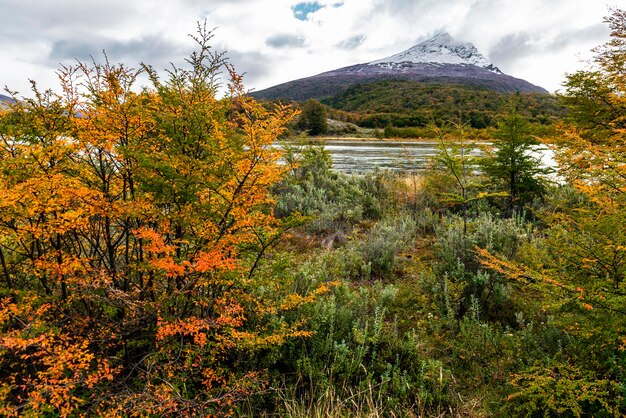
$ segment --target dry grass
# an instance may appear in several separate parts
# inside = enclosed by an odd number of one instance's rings
[[[280,416],[292,418],[300,417],[323,418],[344,418],[351,417],[376,418],[387,417],[391,418],[400,417],[411,418],[420,416],[409,408],[401,411],[390,409],[387,404],[385,397],[377,387],[371,385],[365,390],[359,391],[349,388],[345,396],[340,397],[331,386],[318,396],[296,397],[291,394],[285,394],[281,397],[282,409]]]
[[[297,418],[416,418],[428,417],[437,418],[449,417],[458,418],[476,418],[489,416],[484,409],[480,399],[463,399],[458,393],[459,402],[456,407],[426,408],[422,405],[413,405],[398,409],[391,408],[382,393],[374,386],[370,386],[365,390],[358,392],[353,389],[349,389],[346,396],[340,397],[332,388],[328,388],[322,393],[315,396],[305,395],[297,395],[291,391],[279,390],[278,397],[281,402],[277,410],[273,413],[254,411],[251,407],[237,414],[241,417],[257,416],[265,418],[274,417]]]
[[[409,206],[418,207],[424,202],[425,197],[426,181],[423,175],[415,173],[408,173],[397,178],[397,187],[394,187],[395,193],[395,198],[397,201]]]

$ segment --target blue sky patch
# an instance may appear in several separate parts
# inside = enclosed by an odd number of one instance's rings
[[[296,18],[303,21],[306,20],[309,14],[319,10],[324,7],[317,2],[303,2],[295,5],[291,7],[293,13]]]

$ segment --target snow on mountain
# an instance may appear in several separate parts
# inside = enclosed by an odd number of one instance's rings
[[[409,80],[419,82],[476,86],[504,93],[520,92],[548,94],[547,90],[523,80],[504,74],[484,57],[471,43],[461,42],[444,32],[416,45],[405,51],[389,57],[363,64],[355,64],[297,80],[293,80],[252,93],[253,97],[271,99],[278,98],[303,101],[311,98],[322,99],[334,96],[346,91],[350,86],[385,80]]]
[[[486,69],[495,73],[501,74],[501,71],[487,60],[476,48],[473,44],[457,41],[451,35],[446,32],[442,32],[429,39],[418,44],[402,52],[383,59],[373,61],[367,64],[391,69],[395,67],[399,64],[409,62],[414,63],[474,65]]]

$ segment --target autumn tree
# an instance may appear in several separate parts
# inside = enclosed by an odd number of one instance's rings
[[[241,78],[220,54],[210,49],[211,32],[201,25],[195,38],[198,48],[188,57],[188,67],[170,69],[164,78],[146,64],[138,70],[108,63],[63,68],[59,73],[62,91],[40,91],[33,82],[33,98],[15,101],[0,117],[0,333],[0,410],[3,415],[204,415],[228,412],[241,398],[265,388],[264,372],[242,360],[251,352],[279,345],[294,336],[306,335],[298,319],[287,320],[285,314],[328,290],[325,285],[306,294],[288,294],[270,283],[260,285],[255,270],[266,248],[283,228],[274,215],[270,187],[281,178],[286,168],[278,163],[281,153],[271,146],[295,112],[280,105],[268,109],[252,100],[242,86]],[[136,79],[141,73],[149,75],[151,88],[138,89]],[[219,99],[222,73],[228,75],[227,94]]]
[[[626,10],[615,9],[606,20],[611,29],[611,40],[595,50],[597,54],[591,69],[568,76],[562,98],[571,110],[569,124],[564,125],[560,136],[544,140],[554,149],[560,177],[572,186],[575,192],[568,193],[565,187],[543,215],[554,227],[549,231],[555,238],[552,250],[553,262],[561,267],[568,266],[563,280],[587,288],[596,288],[606,305],[614,296],[620,305],[626,264],[626,161],[626,131],[624,123],[626,119],[626,24]]]
[[[565,90],[562,94],[563,103],[568,107],[569,113],[568,119],[578,128],[578,134],[582,135],[588,142],[599,144],[607,140],[609,141],[626,128],[626,99],[624,95],[626,88],[626,72],[624,68],[626,57],[626,11],[619,9],[613,9],[611,15],[605,19],[611,30],[610,39],[607,43],[595,49],[596,55],[590,68],[568,75],[564,84]]]
[[[619,293],[626,273],[626,199],[626,10],[615,9],[606,20],[611,30],[611,40],[595,50],[597,54],[592,69],[569,76],[565,85],[564,100],[571,110],[571,124],[565,128],[562,136],[553,141],[556,151],[556,159],[561,168],[560,174],[572,183],[586,199],[573,210],[562,210],[561,223],[571,234],[580,269],[595,278],[593,282],[602,282]]]
[[[568,392],[573,394],[566,405],[559,405],[558,412],[582,415],[624,415],[623,392],[626,359],[624,355],[626,317],[624,283],[626,274],[626,10],[614,9],[606,20],[611,30],[610,41],[597,49],[593,67],[567,77],[563,99],[570,110],[569,124],[563,126],[560,137],[545,140],[554,150],[560,176],[568,185],[561,188],[540,216],[550,227],[545,231],[546,239],[541,245],[526,249],[530,255],[523,263],[517,263],[486,251],[479,251],[484,266],[502,274],[525,289],[529,298],[541,296],[541,304],[557,317],[563,328],[578,343],[559,361],[529,369],[517,375],[514,382],[515,392],[511,398],[533,403],[535,411],[558,410],[548,396],[537,396],[539,387],[551,382],[565,371],[569,376]]]

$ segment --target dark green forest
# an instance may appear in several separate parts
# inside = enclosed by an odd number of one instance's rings
[[[288,137],[301,133],[310,136],[319,136],[397,138],[436,138],[436,134],[432,127],[447,129],[453,124],[461,124],[468,130],[474,131],[472,135],[487,140],[493,136],[494,131],[507,115],[514,111],[527,121],[535,134],[544,136],[553,134],[555,125],[567,117],[568,111],[562,99],[555,95],[532,93],[503,93],[476,86],[428,83],[403,80],[386,80],[350,86],[345,92],[319,102],[313,98],[303,103],[293,102],[293,106],[301,110],[300,116],[289,125]],[[311,120],[320,121],[312,125]],[[325,123],[328,118],[333,124]]]
[[[334,109],[359,115],[355,122],[364,127],[375,128],[384,128],[388,126],[401,127],[422,127],[433,123],[441,125],[448,121],[457,119],[475,129],[481,129],[497,126],[498,120],[509,111],[511,102],[515,102],[519,113],[532,123],[541,124],[550,124],[564,116],[565,109],[555,97],[547,94],[505,94],[484,88],[450,84],[423,83],[404,80],[388,80],[351,86],[343,93],[324,100],[323,103]]]

